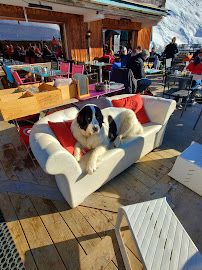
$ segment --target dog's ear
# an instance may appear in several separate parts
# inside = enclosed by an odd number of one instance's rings
[[[102,127],[103,120],[103,116],[101,111],[96,105],[95,110],[95,112],[96,118],[99,124],[100,128]]]
[[[77,118],[77,122],[82,130],[83,129],[85,128],[85,120],[84,115],[82,110],[78,113]]]
[[[92,109],[91,111],[90,107],[86,106],[82,108],[78,114],[77,119],[77,123],[79,124],[80,128],[86,130],[86,127],[87,129],[89,123],[91,122],[92,118]]]

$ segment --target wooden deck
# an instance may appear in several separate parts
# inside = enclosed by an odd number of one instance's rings
[[[201,119],[196,129],[192,130],[194,123],[200,111],[200,105],[196,104],[188,109],[180,119],[180,111],[176,110],[170,119],[163,144],[160,148],[155,150],[144,157],[87,198],[78,208],[71,209],[60,193],[53,177],[43,172],[39,165],[35,167],[21,142],[14,126],[6,122],[0,121],[0,207],[21,257],[27,269],[38,269],[42,270],[57,269],[105,269],[110,270],[125,269],[119,249],[114,230],[116,219],[117,211],[120,206],[166,196],[168,201],[181,222],[198,248],[202,251],[201,211],[202,207],[202,201],[200,196],[170,178],[167,174],[174,164],[176,157],[194,141],[202,142],[202,130]],[[126,244],[128,253],[135,269],[143,269],[126,223],[124,220],[122,233]],[[154,89],[157,96],[161,94],[161,82],[157,80]]]

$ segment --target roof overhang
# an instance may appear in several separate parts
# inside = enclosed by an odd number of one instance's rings
[[[4,4],[18,6],[29,7],[29,3],[40,4],[44,5],[51,6],[53,11],[73,14],[82,15],[84,16],[84,22],[88,22],[95,21],[106,18],[116,19],[121,20],[119,19],[124,18],[129,19],[134,22],[138,22],[142,23],[142,27],[155,25],[167,14],[167,10],[163,8],[159,8],[153,5],[138,3],[131,0],[127,1],[117,0],[58,0],[48,0],[44,1],[30,0],[25,1],[23,0],[1,0],[1,3]]]

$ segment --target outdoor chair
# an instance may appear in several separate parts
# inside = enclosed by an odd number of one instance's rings
[[[126,270],[136,269],[153,270],[159,269],[186,270],[190,269],[195,270],[202,269],[202,256],[176,216],[168,204],[165,197],[158,199],[139,203],[122,207],[119,207],[115,229],[116,236],[119,244]],[[124,241],[123,242],[121,231],[121,224],[123,215],[125,216],[137,250],[134,255],[137,256],[137,265],[131,264]],[[137,266],[137,268],[133,267]]]
[[[73,79],[73,75],[77,73],[83,74],[84,72],[84,65],[78,65],[72,64],[72,69],[71,76]]]
[[[51,69],[57,70],[60,68],[58,67],[59,65],[58,61],[55,61],[51,60]]]
[[[121,68],[121,62],[114,62],[111,69],[110,78],[111,79],[114,68]]]
[[[19,74],[15,71],[10,70],[12,71],[11,72],[13,76],[13,77],[15,80],[18,86],[23,85],[32,84],[39,83],[39,81],[32,81],[32,79],[30,78],[20,78]]]
[[[188,102],[193,95],[196,90],[191,88],[192,82],[192,76],[180,76],[173,74],[169,74],[171,75],[167,75],[165,79],[164,88],[162,97],[167,96],[170,98],[170,97],[174,97],[177,101],[181,99],[182,100],[184,101],[185,105],[181,115],[182,116],[184,110],[186,110],[186,106]]]
[[[29,57],[25,56],[25,63],[28,63],[29,65]]]
[[[69,78],[70,70],[70,63],[68,63],[60,62],[60,71],[68,73],[65,75],[61,75],[54,77],[54,79],[67,78]]]
[[[84,62],[77,61],[77,65],[81,65],[82,66],[83,64],[84,68],[84,73],[88,78],[95,77],[96,77],[96,82],[98,82],[98,74],[95,69],[92,69],[91,66],[87,67]]]
[[[111,67],[113,66],[106,66],[105,68],[104,66],[103,73],[107,74],[108,78],[109,76],[109,81],[110,81]],[[110,58],[104,57],[102,57],[102,62],[109,64],[110,62]]]
[[[31,64],[35,64],[36,61],[34,60],[36,59],[31,57]]]
[[[114,67],[113,70],[111,78],[112,81],[119,83],[123,83],[125,88],[124,90],[120,91],[119,90],[119,94],[136,94],[137,90],[137,81],[135,78],[131,69],[125,68]]]

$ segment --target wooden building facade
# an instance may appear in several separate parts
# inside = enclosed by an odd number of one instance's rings
[[[103,29],[113,30],[132,31],[132,45],[134,49],[138,45],[142,46],[144,49],[148,49],[151,38],[152,29],[152,25],[156,25],[166,13],[164,7],[159,8],[153,4],[143,3],[145,4],[133,4],[137,1],[128,1],[128,2],[139,10],[138,12],[129,7],[117,8],[117,6],[113,6],[100,4],[101,1],[79,1],[63,0],[43,1],[43,5],[47,4],[52,10],[45,9],[39,5],[36,8],[30,7],[30,3],[19,0],[7,0],[5,1],[1,1],[0,8],[0,19],[25,20],[36,22],[55,23],[60,25],[64,48],[66,54],[66,58],[82,61],[92,60],[96,57],[101,57],[103,54]],[[88,41],[86,38],[86,34],[89,29],[91,30],[92,34]],[[165,0],[158,0],[158,5],[160,2],[165,4]],[[122,1],[126,3],[127,1]]]

